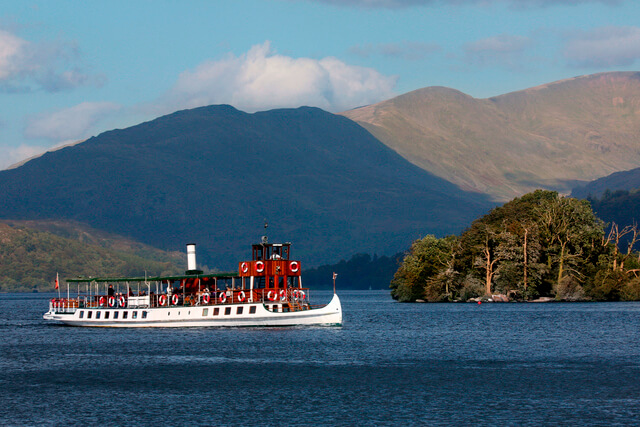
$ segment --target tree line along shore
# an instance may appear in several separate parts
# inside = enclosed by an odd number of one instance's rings
[[[513,301],[532,301],[540,298],[561,301],[625,301],[640,300],[640,253],[633,249],[640,237],[637,225],[606,224],[596,217],[588,201],[562,196],[553,191],[537,190],[498,207],[472,223],[470,227],[460,234],[439,238],[429,235],[413,242],[391,281],[391,294],[394,299],[404,302],[426,301],[431,302],[462,301],[489,299],[494,295],[500,295],[499,299]]]

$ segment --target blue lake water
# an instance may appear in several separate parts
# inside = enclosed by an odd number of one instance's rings
[[[541,424],[640,425],[640,303],[504,304],[401,304],[391,301],[388,292],[341,292],[344,314],[344,327],[265,328],[113,329],[64,327],[42,321],[51,294],[0,294],[0,425],[307,425],[537,425]],[[329,301],[330,293],[316,293],[316,303]]]

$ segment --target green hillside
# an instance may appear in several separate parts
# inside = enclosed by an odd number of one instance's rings
[[[184,262],[181,255],[166,253],[150,247],[95,231],[78,225],[66,225],[62,223],[31,223],[28,228],[24,222],[4,221],[0,223],[0,292],[37,290],[42,291],[52,291],[57,272],[61,279],[76,276],[94,276],[107,275],[114,276],[143,275],[145,271],[151,275],[181,273]],[[60,233],[66,233],[69,237],[62,237],[51,232],[37,229],[54,228]]]
[[[640,166],[640,119],[640,72],[620,72],[578,77],[488,99],[476,99],[453,89],[434,87],[417,90],[377,104],[341,113],[363,126],[384,143],[414,164],[465,189],[490,194],[494,199],[504,201],[541,187],[567,193],[581,181],[588,181],[619,171]]]

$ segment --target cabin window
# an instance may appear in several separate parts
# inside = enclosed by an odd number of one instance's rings
[[[84,311],[80,311],[79,317],[81,320],[84,316]]]
[[[98,311],[96,313],[96,319],[100,319],[101,315],[101,313],[102,312]]]
[[[114,320],[117,319],[118,319],[119,315],[119,313],[120,312],[116,311],[115,310],[113,318]]]
[[[208,308],[204,308],[202,311],[202,316],[207,316],[208,314]]]
[[[142,318],[145,319],[147,318],[147,311],[142,311]]]
[[[274,312],[278,312],[279,311],[278,309],[278,305],[273,305],[273,310]]]
[[[87,318],[90,319],[92,318],[92,311],[88,311],[87,314]]]
[[[138,312],[136,311],[135,310],[132,314],[132,319],[137,319]]]
[[[236,315],[237,314],[239,315],[243,313],[243,307],[237,307]]]
[[[213,315],[215,316],[219,315],[219,308],[214,308]]]
[[[264,289],[265,287],[265,278],[264,276],[254,277],[254,289]]]
[[[226,307],[225,310],[225,315],[230,315],[231,313],[231,307]]]
[[[107,319],[109,319],[110,313],[111,312],[107,311],[106,310],[104,318]]]
[[[255,314],[256,312],[256,306],[251,306],[250,309],[249,313],[251,314]]]
[[[128,317],[128,313],[129,312],[125,311],[124,310],[122,318],[125,319],[129,318]]]

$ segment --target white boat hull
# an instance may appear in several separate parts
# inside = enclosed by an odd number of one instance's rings
[[[60,312],[53,308],[43,315],[44,319],[74,326],[105,327],[248,327],[259,326],[264,327],[310,325],[334,325],[338,326],[342,324],[342,311],[339,297],[334,294],[332,300],[323,307],[297,311],[280,311],[282,306],[278,304],[248,303],[226,304],[203,306],[180,306],[145,308],[77,308],[70,312]]]

